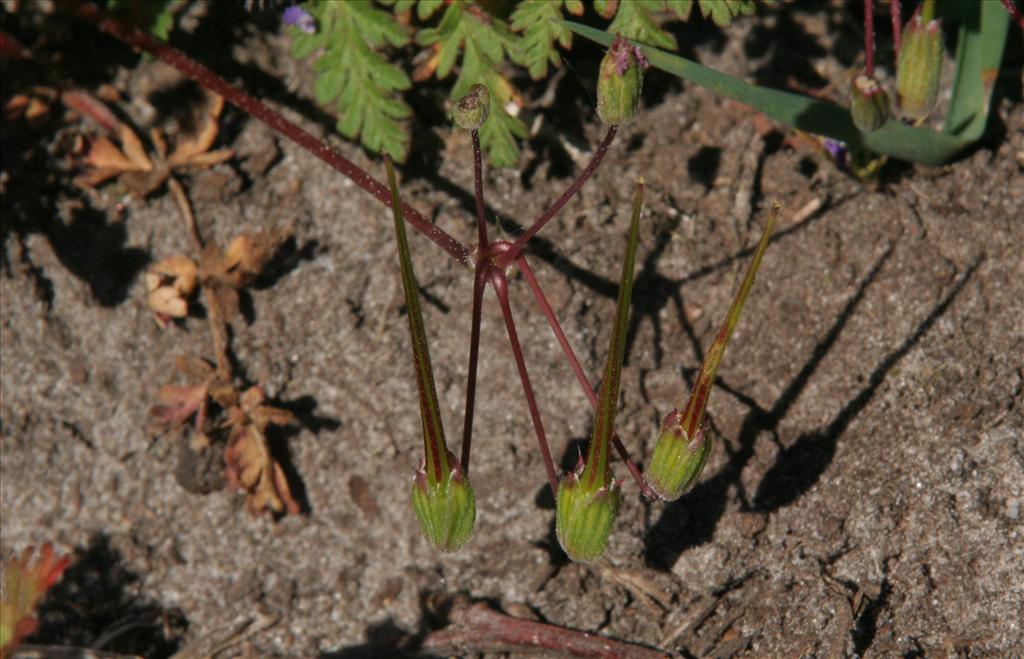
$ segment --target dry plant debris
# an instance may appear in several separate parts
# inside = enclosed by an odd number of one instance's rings
[[[131,127],[115,118],[115,124],[110,131],[117,143],[104,134],[94,138],[84,159],[87,171],[74,179],[75,184],[84,188],[94,188],[115,177],[137,197],[143,198],[161,188],[173,174],[193,168],[208,168],[234,158],[234,150],[229,148],[211,150],[218,134],[218,121],[224,102],[222,97],[212,93],[207,96],[208,101],[201,111],[196,132],[177,139],[173,150],[169,150],[165,135],[155,127],[150,130],[151,151],[147,149],[142,140]],[[109,126],[109,118],[100,124]],[[98,100],[90,106],[101,105]]]

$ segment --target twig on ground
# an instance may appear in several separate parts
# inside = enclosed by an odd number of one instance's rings
[[[419,648],[436,653],[519,652],[534,650],[548,651],[563,656],[609,659],[664,659],[669,656],[661,651],[568,628],[511,617],[493,610],[484,604],[455,606],[450,616],[452,624],[445,629],[428,634]]]

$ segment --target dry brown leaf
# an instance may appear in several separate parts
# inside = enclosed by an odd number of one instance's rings
[[[180,137],[169,157],[167,142],[162,133],[154,128],[149,132],[154,151],[152,158],[133,128],[117,120],[114,132],[120,147],[104,136],[96,138],[84,162],[90,169],[73,180],[80,187],[94,187],[116,176],[136,197],[143,198],[160,188],[177,168],[208,168],[235,157],[232,148],[209,151],[218,136],[218,120],[224,100],[214,94],[200,117],[200,128],[195,134]],[[77,96],[72,96],[72,107],[87,109],[89,116],[101,115],[102,102],[80,91]]]
[[[264,405],[264,394],[260,388],[254,386],[242,394],[238,405],[228,410],[228,423],[231,428],[229,442],[224,454],[226,466],[226,476],[230,487],[247,491],[246,505],[251,514],[256,515],[268,509],[276,513],[298,514],[300,510],[299,504],[292,496],[282,468],[271,456],[265,434],[268,425],[284,425],[293,421],[293,415],[288,411]]]
[[[154,311],[158,324],[165,328],[170,318],[182,318],[188,315],[189,306],[187,299],[196,288],[198,267],[194,261],[182,255],[173,255],[162,260],[150,268],[146,273],[145,278],[148,306]]]
[[[196,430],[201,431],[205,423],[206,400],[209,392],[210,381],[205,381],[199,384],[189,385],[166,385],[160,388],[157,394],[158,403],[150,409],[150,414],[157,422],[166,427],[171,428],[185,424],[192,415],[196,415]]]

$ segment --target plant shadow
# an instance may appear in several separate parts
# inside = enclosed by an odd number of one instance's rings
[[[109,537],[99,532],[91,538],[88,547],[76,549],[72,562],[60,581],[50,590],[38,610],[39,628],[27,641],[34,644],[73,646],[150,657],[169,657],[177,651],[189,623],[180,611],[166,608],[136,593],[140,577],[125,567],[119,552],[111,546]]]
[[[904,341],[877,364],[863,389],[847,402],[829,426],[802,434],[790,447],[782,449],[775,463],[763,477],[751,501],[743,491],[740,475],[754,456],[756,441],[762,432],[775,433],[796,400],[807,387],[819,365],[830,351],[893,251],[891,244],[866,274],[825,335],[815,347],[811,355],[769,410],[720,382],[719,386],[740,398],[750,409],[742,424],[730,453],[728,463],[715,475],[703,481],[684,498],[666,505],[658,520],[652,525],[645,544],[645,562],[654,569],[670,570],[685,550],[710,542],[727,505],[730,489],[738,488],[742,507],[748,510],[771,513],[794,502],[820,479],[834,457],[838,442],[849,425],[871,400],[880,385],[895,366],[911,350],[946,311],[974,273],[979,263],[972,264],[943,299],[939,301]]]

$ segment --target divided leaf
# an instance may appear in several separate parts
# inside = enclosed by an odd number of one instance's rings
[[[678,50],[678,45],[675,38],[667,31],[661,28],[655,14],[661,12],[670,12],[675,18],[685,21],[690,17],[695,0],[631,0],[617,3],[612,0],[595,3],[595,8],[604,16],[609,18],[614,11],[614,19],[607,29],[610,34],[619,34],[635,41],[669,50]],[[696,0],[702,15],[713,20],[718,26],[728,26],[736,16],[752,14],[756,8],[756,0]]]
[[[514,166],[520,150],[514,138],[525,138],[528,132],[524,122],[506,112],[506,105],[515,97],[515,91],[501,71],[506,57],[514,61],[523,61],[516,40],[504,21],[488,15],[477,7],[456,2],[449,5],[437,27],[419,31],[416,39],[418,44],[433,47],[433,56],[413,74],[415,79],[422,80],[434,73],[441,80],[450,74],[458,59],[461,66],[450,94],[453,103],[465,96],[473,84],[484,84],[491,91],[491,104],[488,121],[482,126],[479,133],[482,148],[487,152],[493,165],[500,167]]]
[[[539,81],[548,75],[548,63],[557,68],[559,64],[559,54],[554,45],[556,41],[564,48],[570,48],[572,39],[572,32],[561,22],[563,9],[576,16],[582,15],[584,7],[581,0],[523,0],[516,7],[511,16],[511,30],[524,33],[521,42],[522,63],[527,67],[532,78]]]
[[[411,81],[401,68],[389,62],[381,52],[386,47],[403,47],[409,43],[408,31],[387,12],[374,7],[371,2],[344,2],[323,1],[312,4],[309,11],[317,20],[320,29],[308,34],[296,28],[290,29],[294,39],[292,51],[295,58],[304,58],[318,50],[322,50],[313,67],[318,75],[314,90],[317,101],[325,105],[333,103],[338,112],[337,130],[348,139],[359,138],[364,147],[375,153],[387,152],[400,161],[406,160],[410,143],[408,120],[413,110],[401,99],[400,92],[409,89]]]
[[[218,121],[224,105],[224,98],[211,93],[198,118],[199,128],[193,133],[182,136],[175,142],[175,148],[169,154],[165,136],[155,128],[150,131],[153,152],[148,151],[140,137],[129,125],[114,119],[113,131],[120,146],[102,135],[93,140],[84,161],[87,170],[73,180],[79,187],[92,188],[116,177],[137,197],[143,198],[161,188],[174,172],[191,168],[207,168],[234,158],[234,151],[230,148],[211,150],[219,131]],[[74,108],[80,110],[87,108],[91,115],[100,114],[114,116],[98,101],[81,92],[72,97]]]
[[[269,425],[283,426],[292,422],[294,417],[290,412],[263,404],[265,399],[262,389],[253,386],[241,395],[240,403],[228,410],[228,424],[231,429],[229,440],[224,456],[229,487],[247,491],[246,507],[254,516],[268,509],[276,513],[299,514],[300,505],[292,496],[283,470],[279,463],[272,457],[266,437],[266,431]]]

